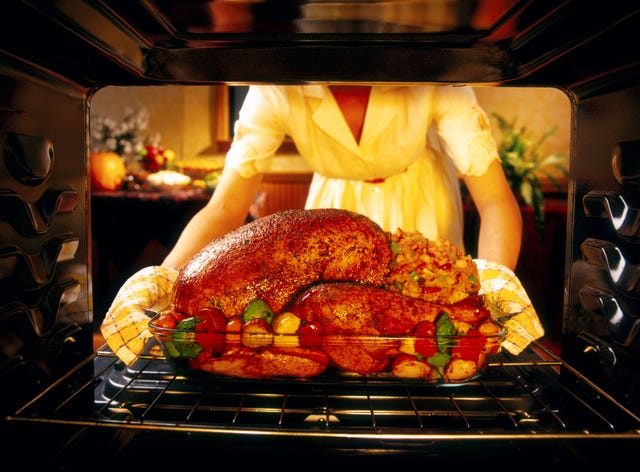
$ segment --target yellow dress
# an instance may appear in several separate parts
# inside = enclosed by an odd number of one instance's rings
[[[285,136],[291,137],[300,153],[314,172],[306,204],[307,208],[343,208],[367,215],[385,230],[393,232],[398,228],[408,231],[418,230],[431,239],[445,238],[463,249],[463,219],[458,176],[483,174],[492,160],[499,158],[486,115],[477,102],[473,89],[462,86],[411,85],[407,86],[376,85],[372,87],[360,141],[356,141],[328,87],[324,85],[290,86],[251,86],[234,127],[234,139],[225,162],[245,177],[268,171],[275,153]]]

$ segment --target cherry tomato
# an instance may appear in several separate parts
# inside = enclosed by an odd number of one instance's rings
[[[209,353],[213,356],[221,354],[224,350],[225,341],[224,334],[204,331],[196,331],[195,336],[195,340],[205,351]]]
[[[225,339],[226,343],[231,344],[239,344],[241,341],[241,334],[243,322],[241,317],[237,316],[228,319],[226,324],[225,331],[226,332]]]
[[[242,330],[242,343],[244,346],[256,349],[265,346],[271,345],[273,342],[273,333],[270,324],[263,319],[255,318],[244,323]]]
[[[190,317],[188,316],[190,315],[186,315],[173,311],[172,310],[171,314],[177,321],[179,323],[184,320]]]
[[[320,326],[312,323],[304,323],[299,327],[297,332],[299,337],[299,342],[300,346],[311,347],[320,347],[322,344],[324,329]]]
[[[198,310],[197,318],[204,320],[196,326],[196,342],[213,355],[217,355],[222,353],[224,349],[227,319],[221,311],[212,307],[205,307]]]
[[[484,300],[482,296],[470,296],[452,304],[452,312],[454,319],[462,320],[472,324],[477,325],[490,318],[491,314],[484,304]]]
[[[465,336],[461,337],[454,348],[453,346],[451,353],[453,358],[458,358],[477,362],[486,342],[486,338],[478,330],[470,329]]]
[[[436,331],[434,323],[429,321],[422,321],[417,324],[412,331],[412,335],[416,337],[414,343],[414,351],[425,358],[435,355],[438,351],[435,334]]]
[[[220,332],[224,333],[226,329],[227,319],[221,310],[213,307],[204,307],[198,310],[197,318],[203,319],[202,328],[196,327],[196,330],[205,330],[211,332]]]
[[[163,314],[159,316],[157,320],[153,321],[155,325],[161,328],[172,329],[176,328],[178,322],[175,317],[167,313],[168,314]]]

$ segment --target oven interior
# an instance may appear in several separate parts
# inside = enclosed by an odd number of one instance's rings
[[[638,145],[640,122],[639,54],[634,45],[640,12],[633,4],[593,5],[578,1],[538,1],[276,2],[73,1],[48,3],[13,0],[4,3],[0,36],[0,107],[2,158],[0,165],[0,366],[2,418],[0,425],[7,451],[20,451],[37,440],[40,453],[22,457],[23,462],[69,470],[103,458],[104,469],[124,457],[136,464],[179,465],[185,460],[176,450],[230,453],[240,465],[257,451],[269,459],[322,457],[321,461],[398,461],[427,457],[434,461],[477,461],[479,450],[488,459],[547,463],[605,463],[612,457],[629,457],[640,438],[639,242]],[[464,83],[494,86],[552,86],[564,90],[572,101],[572,131],[566,251],[561,355],[536,342],[520,356],[499,355],[481,379],[456,388],[363,378],[320,378],[309,381],[247,381],[176,376],[162,359],[147,355],[127,369],[106,349],[93,350],[90,189],[87,177],[90,97],[99,89],[113,85],[149,85],[324,82],[328,81]],[[214,9],[229,2],[251,14],[248,22]],[[409,7],[411,21],[390,16],[388,8],[397,13]],[[433,12],[447,10],[446,21]],[[425,8],[433,14],[416,18]],[[9,23],[30,26],[11,29]]]
[[[240,379],[186,378],[175,374],[163,359],[147,355],[126,369],[111,352],[100,350],[59,382],[8,418],[11,428],[9,444],[17,446],[37,438],[41,455],[30,459],[34,465],[53,465],[58,470],[81,470],[89,462],[107,470],[124,463],[128,466],[184,466],[185,458],[225,458],[239,465],[255,464],[255,457],[293,467],[312,457],[324,465],[404,465],[422,459],[433,465],[495,463],[498,468],[503,464],[529,466],[604,464],[628,456],[638,437],[638,416],[542,346],[535,346],[516,358],[505,354],[490,364],[482,379],[459,386],[437,386],[418,381],[397,382],[382,378],[367,379],[359,376],[321,377],[301,382],[290,380],[259,382]]]

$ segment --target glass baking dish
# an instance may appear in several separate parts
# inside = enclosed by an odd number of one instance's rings
[[[450,318],[444,310],[435,320],[419,322],[409,333],[377,335],[341,332],[325,332],[322,327],[307,323],[287,312],[276,315],[268,321],[261,318],[244,319],[240,316],[226,319],[213,310],[200,312],[197,316],[183,316],[168,309],[157,312],[148,325],[161,351],[178,374],[188,375],[198,371],[216,375],[255,379],[299,378],[306,379],[321,376],[361,376],[390,379],[418,379],[424,382],[438,384],[462,384],[476,379],[481,375],[493,355],[499,351],[508,331],[490,317],[481,321],[477,325]]]

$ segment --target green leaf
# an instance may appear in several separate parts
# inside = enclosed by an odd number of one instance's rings
[[[204,349],[195,341],[195,331],[178,331],[173,333],[172,340],[173,345],[179,353],[179,357],[190,358],[196,358]]]
[[[560,191],[563,187],[557,179],[555,175],[550,173],[546,171],[541,171],[542,174],[546,176],[553,185]]]
[[[176,329],[177,330],[194,330],[197,324],[203,321],[202,319],[194,317],[189,317],[182,320],[177,324]]]
[[[456,335],[456,328],[446,312],[442,312],[436,321],[435,329],[436,343],[440,352],[445,352],[456,344],[455,342],[451,337]]]
[[[556,154],[552,154],[538,161],[539,163],[539,168],[566,163],[568,162],[567,156]]]

